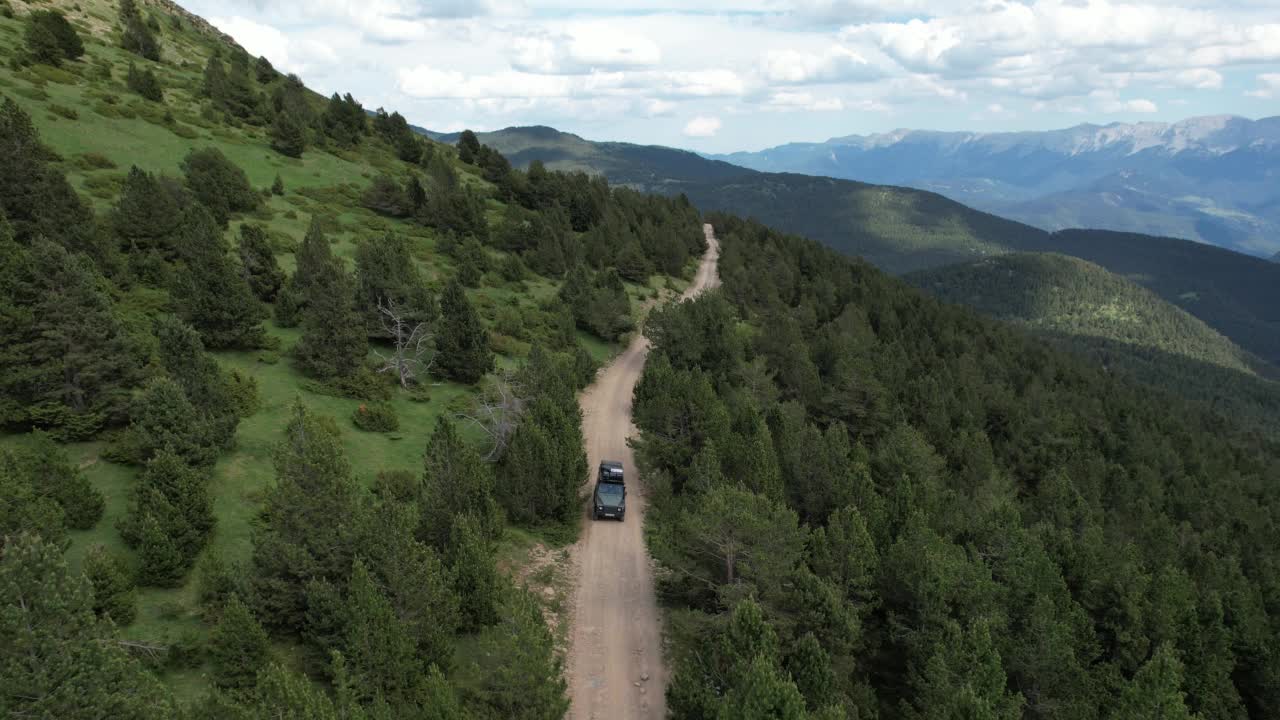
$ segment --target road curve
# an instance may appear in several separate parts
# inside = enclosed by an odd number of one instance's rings
[[[574,595],[571,641],[567,661],[568,684],[572,703],[568,717],[577,720],[659,720],[665,717],[665,693],[667,674],[662,655],[660,615],[656,602],[652,571],[642,532],[645,506],[627,437],[635,431],[631,417],[632,392],[643,370],[649,347],[648,340],[639,334],[579,397],[586,447],[592,473],[603,459],[622,460],[628,483],[626,522],[587,520],[574,553],[579,583]],[[719,247],[710,224],[704,226],[708,247],[693,282],[681,298],[686,299],[718,284],[717,265]]]

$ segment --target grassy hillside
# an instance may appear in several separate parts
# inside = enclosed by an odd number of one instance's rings
[[[1280,384],[1255,373],[1255,369],[1272,376],[1275,372],[1197,318],[1161,299],[1157,294],[1089,262],[1063,255],[1021,253],[909,274],[904,279],[943,301],[970,306],[987,316],[1017,324],[1090,357],[1112,370],[1131,373],[1142,381],[1216,406],[1219,411],[1272,433],[1280,424]]]
[[[260,105],[248,118],[229,115],[201,93],[206,61],[216,52],[229,59],[241,50],[207,24],[164,0],[141,5],[160,41],[161,62],[151,62],[121,49],[116,2],[105,0],[30,3],[12,0],[13,17],[0,17],[0,54],[15,61],[0,67],[0,96],[16,101],[52,154],[51,165],[96,213],[104,243],[110,235],[109,223],[131,167],[175,180],[182,177],[181,161],[194,149],[215,148],[243,171],[260,198],[256,210],[233,213],[223,238],[234,241],[244,225],[262,225],[283,271],[294,272],[297,248],[313,221],[325,231],[333,253],[350,272],[362,243],[391,233],[406,240],[412,261],[430,291],[437,295],[448,280],[476,271],[465,296],[480,316],[499,369],[519,367],[534,346],[551,347],[551,336],[563,337],[567,310],[557,296],[564,273],[536,268],[581,261],[586,235],[565,226],[554,258],[547,260],[538,248],[502,244],[519,223],[560,222],[559,206],[527,210],[485,177],[486,169],[460,161],[453,146],[427,142],[421,167],[402,160],[402,151],[375,131],[353,146],[326,140],[318,125],[327,101],[306,90],[305,101],[317,118],[307,150],[297,159],[272,150],[270,97],[286,80],[276,73],[249,80]],[[363,432],[353,424],[353,414],[367,399],[347,396],[301,373],[288,355],[304,331],[266,320],[263,348],[213,352],[221,369],[257,383],[258,408],[240,422],[233,449],[217,457],[208,485],[217,525],[206,551],[234,564],[246,562],[265,491],[274,484],[273,454],[298,398],[315,412],[335,418],[344,453],[361,485],[390,470],[421,476],[424,442],[439,418],[469,410],[481,388],[434,377],[410,391],[397,388],[388,375],[379,375],[401,426],[395,432]],[[91,529],[71,531],[67,558],[77,573],[89,548],[98,545],[136,565],[138,555],[124,544],[118,529],[139,479],[139,467],[110,461],[107,452],[122,427],[110,427],[95,437],[66,445],[70,458],[105,499],[105,514]],[[425,174],[457,175],[458,192],[480,198],[481,245],[423,215],[373,210],[365,192],[379,176],[407,184]],[[126,639],[166,646],[188,637],[203,643],[210,630],[198,604],[195,572],[175,589],[140,588],[137,619],[120,630]],[[168,286],[133,276],[127,249],[117,270],[103,268],[115,314],[140,338],[148,338],[151,318],[169,310],[175,300]],[[84,57],[59,64],[21,63],[28,12],[50,8],[63,12],[85,44]],[[627,307],[608,321],[616,329],[650,301],[679,292],[685,280],[653,273],[659,261],[648,261],[654,239],[641,237],[622,289]],[[622,236],[636,243],[628,224],[667,208],[630,196],[614,203],[607,188],[594,188],[611,224],[594,228],[591,266],[610,267]],[[567,353],[586,353],[599,363],[615,352],[624,336],[586,333],[569,313]],[[164,669],[163,677],[180,698],[193,698],[208,688],[208,667],[199,661]],[[153,72],[164,92],[161,103],[140,98],[125,82],[131,65]],[[23,426],[10,426],[0,438],[0,449],[24,446]],[[292,663],[299,657],[290,642],[279,642],[277,654]],[[701,238],[695,215],[688,223],[688,237]],[[519,548],[531,546],[528,534],[514,534]],[[666,255],[666,268],[690,259]],[[160,375],[152,358],[142,371]],[[429,196],[444,193],[428,179]],[[514,551],[503,551],[504,565],[511,565]],[[386,342],[372,348],[389,352]]]
[[[594,143],[542,127],[535,132],[514,128],[486,134],[485,140],[501,151],[517,151],[522,162],[538,159],[555,166],[586,169],[617,180],[625,178],[662,178],[648,187],[665,192],[681,191],[703,210],[717,210],[753,218],[784,231],[804,235],[844,253],[859,256],[892,273],[905,273],[1013,252],[1056,252],[1085,259],[1139,283],[1200,319],[1244,349],[1271,363],[1280,364],[1280,267],[1260,259],[1198,243],[1170,238],[1100,231],[1066,230],[1054,233],[981,212],[931,192],[804,175],[747,171],[732,176],[722,162],[699,158],[703,167],[680,151],[652,149],[642,167],[619,148],[637,148],[613,143]]]

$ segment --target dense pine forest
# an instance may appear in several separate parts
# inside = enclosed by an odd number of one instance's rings
[[[908,274],[904,279],[941,300],[971,306],[984,315],[1020,325],[1067,348],[1083,354],[1113,372],[1127,372],[1139,380],[1209,406],[1224,416],[1274,436],[1280,431],[1280,370],[1239,348],[1197,318],[1159,298],[1156,294],[1091,262],[1052,253],[1016,253],[980,261]]]
[[[1280,713],[1276,525],[1280,448],[1166,393],[1143,388],[1005,326],[929,298],[862,262],[748,221],[712,215],[722,243],[722,291],[657,312],[646,326],[655,346],[636,394],[637,453],[653,498],[647,535],[660,569],[660,594],[669,609],[675,661],[668,708],[676,718],[1264,718]]]
[[[469,132],[449,146],[418,136],[398,113],[367,112],[351,94],[321,98],[172,5],[126,1],[0,5],[0,157],[0,475],[0,716],[90,718],[554,718],[567,709],[552,599],[523,590],[509,567],[523,544],[571,539],[580,519],[577,491],[587,472],[576,392],[634,329],[647,305],[679,290],[705,245],[698,214],[685,199],[647,196],[580,174],[517,169]]]

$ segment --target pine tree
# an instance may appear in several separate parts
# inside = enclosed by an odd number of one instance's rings
[[[587,471],[581,428],[581,414],[570,396],[557,398],[543,396],[533,398],[526,415],[512,437],[509,447],[500,462],[498,475],[503,481],[501,496],[509,516],[515,520],[528,523],[569,520],[579,509],[578,490]]]
[[[251,701],[253,717],[280,720],[365,720],[364,714],[344,713],[340,715],[329,696],[307,676],[290,670],[276,662],[271,662],[258,674]]]
[[[427,288],[411,255],[408,242],[401,236],[389,233],[378,237],[370,238],[358,244],[355,252],[356,303],[363,315],[368,336],[372,338],[392,339],[385,327],[386,318],[381,309],[394,307],[402,320],[411,328],[421,323],[433,323],[439,314],[434,297]]]
[[[212,216],[199,206],[193,206],[185,212],[181,238],[183,263],[176,276],[174,297],[179,315],[199,332],[207,346],[214,349],[250,349],[262,347],[266,340],[262,323],[265,313],[242,274],[235,266]]]
[[[28,114],[11,99],[6,97],[0,105],[0,157],[4,158],[5,172],[0,173],[0,211],[7,217],[17,243],[30,247],[42,236],[72,252],[82,252],[92,258],[104,271],[112,265],[108,250],[100,243],[92,210],[85,204],[67,181],[64,173],[49,162],[57,156],[42,144]]]
[[[208,147],[188,152],[180,165],[187,185],[194,197],[210,211],[219,227],[226,228],[231,213],[249,211],[257,208],[261,198],[251,185],[244,171],[232,162],[217,148]]]
[[[178,252],[179,233],[184,217],[181,206],[184,202],[179,188],[174,181],[157,177],[132,165],[110,216],[111,225],[123,248],[131,254],[157,251],[165,261],[176,259]]]
[[[53,10],[35,10],[28,15],[25,36],[27,51],[30,57],[37,62],[58,66],[64,60],[76,60],[83,56],[85,51],[81,40],[73,27],[60,12]]]
[[[714,441],[708,441],[698,452],[689,468],[688,476],[684,487],[686,491],[705,492],[717,487],[722,487],[725,483],[725,479]]]
[[[456,281],[452,281],[446,287],[440,301],[441,325],[437,340],[437,354],[436,366],[446,378],[467,384],[474,384],[494,367],[494,356],[488,345],[488,334],[467,298],[461,285]]]
[[[333,259],[313,280],[306,294],[306,303],[302,311],[303,335],[292,350],[295,362],[302,371],[310,376],[324,379],[350,377],[361,367],[368,353],[367,337],[363,318],[354,305],[354,282],[339,260]]]
[[[211,632],[207,649],[213,672],[213,681],[216,686],[227,689],[246,690],[254,686],[258,675],[266,666],[269,660],[270,647],[267,635],[250,610],[237,596],[233,594],[225,604],[218,622]]]
[[[138,553],[139,565],[138,578],[141,585],[166,588],[181,586],[186,571],[189,566],[182,553],[154,515],[146,515],[139,521],[138,542]]]
[[[69,574],[61,548],[28,533],[11,537],[0,550],[0,624],[0,688],[0,713],[8,717],[58,718],[62,720],[90,720],[109,717],[124,720],[157,720],[174,717],[177,709],[168,691],[119,644],[110,625],[96,619],[92,608],[93,596],[87,579]]]
[[[304,587],[309,577],[337,582],[347,576],[353,552],[349,541],[357,517],[357,488],[342,447],[341,435],[331,418],[314,414],[299,402],[294,405],[284,439],[273,451],[277,480],[266,496],[261,523],[254,532],[252,587],[263,621],[272,628],[295,630],[302,628],[306,609]]]
[[[815,711],[833,704],[838,700],[838,685],[829,654],[825,651],[812,632],[802,636],[784,662],[785,669],[804,698],[809,709]]]
[[[128,514],[120,523],[121,535],[129,542],[136,545],[142,543],[144,526],[148,518],[154,519],[182,558],[184,571],[190,567],[205,544],[215,525],[211,499],[207,489],[208,477],[189,465],[176,454],[166,449],[156,454],[148,463],[138,482]]]
[[[154,35],[152,30],[143,19],[137,8],[134,0],[121,0],[119,17],[122,27],[121,45],[126,51],[131,52],[149,60],[160,61],[160,46]]]
[[[512,592],[504,607],[499,625],[481,635],[482,652],[476,668],[476,675],[482,682],[474,691],[475,699],[487,717],[527,720],[558,720],[564,717],[569,707],[561,661],[555,649],[554,640],[543,619],[540,604],[527,590]]]
[[[126,83],[129,88],[145,99],[154,102],[163,102],[163,92],[158,80],[153,71],[149,67],[140,71],[132,61],[128,69]]]
[[[1136,720],[1148,718],[1159,718],[1163,720],[1195,720],[1198,716],[1190,712],[1185,703],[1185,694],[1182,688],[1184,665],[1178,658],[1176,651],[1171,644],[1166,643],[1159,646],[1150,659],[1142,666],[1134,677],[1121,691],[1118,705],[1111,717],[1117,720]]]
[[[229,92],[229,84],[224,63],[219,55],[216,53],[208,59],[203,75],[201,90],[201,94],[205,97],[214,101],[215,105],[221,106]]]
[[[0,550],[8,537],[15,537],[22,533],[29,533],[61,548],[67,546],[66,528],[62,509],[54,499],[38,492],[25,463],[17,454],[7,449],[0,449]]]
[[[227,95],[224,104],[227,110],[237,117],[243,119],[252,119],[258,111],[260,100],[254,88],[251,73],[249,56],[244,51],[236,50],[232,54],[227,74]]]
[[[466,632],[472,632],[492,624],[498,620],[503,586],[503,581],[495,565],[495,549],[491,541],[484,536],[477,521],[469,515],[460,515],[453,519],[448,557],[453,588],[460,601],[461,613],[460,629]]]
[[[762,656],[757,656],[749,662],[734,685],[725,695],[717,716],[721,720],[805,720],[807,716],[804,699],[794,683],[781,672],[774,661]]]
[[[299,158],[303,155],[307,145],[306,129],[289,111],[281,111],[276,113],[270,129],[271,147],[278,152],[288,157]]]
[[[390,602],[378,587],[362,560],[357,557],[353,566],[346,597],[343,655],[349,663],[354,687],[358,687],[367,700],[379,696],[392,700],[400,700],[408,695],[424,668],[416,656],[412,638],[405,633]]]
[[[139,461],[147,461],[160,450],[167,448],[192,465],[204,466],[213,464],[219,450],[219,438],[213,435],[209,426],[198,414],[181,385],[166,376],[152,380],[134,401],[131,411],[130,435]]]
[[[137,596],[134,579],[127,565],[119,558],[110,554],[100,545],[94,545],[85,557],[85,573],[92,587],[94,613],[100,617],[109,617],[118,626],[129,626],[136,617]]]
[[[304,304],[309,300],[313,287],[325,276],[331,272],[331,266],[337,260],[333,257],[331,246],[324,234],[319,218],[313,217],[302,242],[295,254],[296,266],[291,285]]]
[[[158,354],[161,366],[179,384],[203,423],[205,436],[220,449],[229,449],[234,443],[234,438],[239,419],[239,409],[228,377],[219,367],[216,360],[206,352],[199,333],[172,315],[161,315],[154,322],[154,330],[158,343]]]
[[[107,424],[120,422],[124,417],[131,391],[141,375],[136,353],[104,289],[104,282],[88,258],[41,239],[27,251],[10,244],[0,262],[0,277],[7,278],[9,292],[6,312],[12,313],[0,328],[0,396],[17,402],[0,403],[10,423],[28,423],[51,429],[59,439],[88,437]]]
[[[241,268],[250,287],[256,297],[264,303],[272,303],[284,285],[286,277],[279,265],[268,239],[266,230],[262,225],[245,223],[240,226],[240,237],[238,248]]]
[[[483,462],[476,450],[463,440],[453,423],[441,416],[427,444],[418,506],[421,516],[417,535],[439,551],[447,551],[453,532],[453,524],[456,517],[464,515],[473,518],[482,537],[495,540],[500,536],[503,526],[501,513],[493,496],[493,479],[490,467]]]
[[[285,192],[285,188],[283,180],[278,172],[273,181],[271,188],[272,194],[276,196],[283,196]]]
[[[49,497],[61,507],[66,525],[71,529],[89,530],[103,517],[105,502],[103,495],[68,457],[65,448],[53,440],[48,434],[38,431],[32,433],[26,446],[19,451],[16,458],[22,470],[38,493]]]
[[[472,130],[463,130],[457,142],[458,156],[463,163],[472,164],[475,162],[480,150],[480,144],[477,137]]]
[[[913,676],[913,694],[904,714],[909,718],[924,720],[940,720],[957,717],[989,718],[993,720],[1017,720],[1022,717],[1023,699],[1019,693],[1010,693],[999,653],[994,646],[988,626],[983,622],[977,622],[964,631],[953,621],[948,621],[942,641],[937,644],[932,655]],[[1154,717],[1144,714],[1134,717]]]

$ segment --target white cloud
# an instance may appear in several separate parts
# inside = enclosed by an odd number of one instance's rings
[[[1223,85],[1223,77],[1221,73],[1207,68],[1195,68],[1179,71],[1174,77],[1174,81],[1178,86],[1199,89],[1220,89]]]
[[[678,71],[664,73],[658,76],[656,86],[658,92],[666,96],[710,97],[743,95],[746,91],[746,84],[742,77],[733,71],[725,69],[708,69],[710,70]]]
[[[999,103],[993,103],[988,105],[986,109],[989,114],[998,115],[1007,112],[1005,107]]]
[[[676,107],[675,103],[659,99],[650,99],[644,105],[644,112],[647,117],[657,117],[671,115]]]
[[[1097,102],[1096,105],[1101,112],[1109,114],[1128,113],[1135,113],[1148,114],[1158,112],[1158,106],[1149,99],[1139,98],[1124,100],[1119,99],[1113,92],[1105,91],[1100,91],[1091,94]]]
[[[685,126],[683,130],[683,134],[688,137],[706,138],[715,136],[721,128],[722,124],[719,118],[708,116],[698,116],[690,120]]]
[[[1246,92],[1246,95],[1259,98],[1268,99],[1273,97],[1280,96],[1280,73],[1265,73],[1257,76],[1257,89]]]
[[[820,111],[839,111],[845,108],[843,101],[837,97],[830,97],[818,98],[807,92],[782,91],[774,93],[765,103],[769,108],[786,111],[797,110]]]
[[[852,82],[875,79],[883,76],[884,72],[870,63],[860,53],[834,44],[821,54],[817,54],[789,49],[769,51],[765,54],[762,64],[762,73],[767,80],[780,84],[802,84],[820,82]]]
[[[619,29],[614,23],[592,23],[576,27],[561,35],[539,34],[515,38],[511,47],[510,59],[512,67],[520,71],[551,74],[577,74],[600,70],[614,70],[652,67],[661,61],[661,52],[659,46],[648,39]]]

